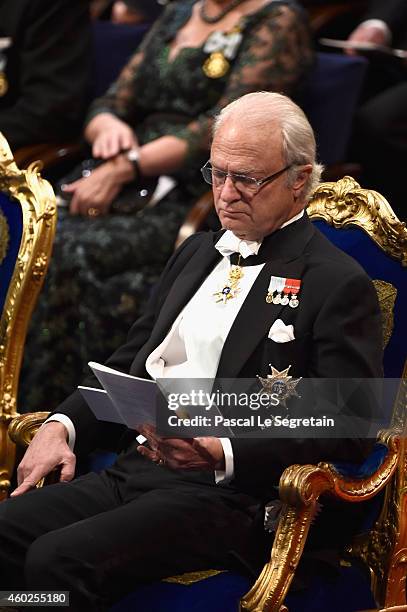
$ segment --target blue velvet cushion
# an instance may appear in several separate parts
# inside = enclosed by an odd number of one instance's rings
[[[289,593],[286,598],[285,603],[291,612],[355,612],[370,609],[377,609],[370,587],[370,581],[366,573],[355,564],[350,567],[341,567],[338,575],[329,579],[314,575],[307,589]]]
[[[139,587],[111,608],[109,612],[132,612],[136,610],[152,612],[239,612],[239,599],[252,587],[249,579],[231,572],[226,572],[187,586],[162,582]],[[349,612],[353,612],[376,607],[371,591],[368,576],[356,565],[349,567],[343,567],[329,579],[314,575],[308,588],[293,592],[288,594],[285,602],[291,612]]]
[[[139,587],[133,592],[112,607],[110,612],[129,612],[135,610],[154,612],[239,612],[238,603],[240,599],[251,587],[250,579],[231,572],[225,572],[190,585],[183,585],[161,582]]]
[[[0,313],[2,312],[10,283],[14,270],[20,246],[23,226],[22,211],[18,202],[10,200],[4,193],[0,193],[0,209],[2,213],[6,218],[9,230],[9,244],[5,259],[0,264]]]

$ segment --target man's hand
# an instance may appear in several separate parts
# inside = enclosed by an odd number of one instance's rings
[[[138,148],[138,143],[137,138],[132,128],[123,121],[111,113],[100,113],[93,118],[86,127],[85,132],[85,136],[92,144],[92,154],[94,158],[108,159],[117,155],[122,151],[133,148]]]
[[[224,455],[222,445],[218,438],[204,437],[184,439],[172,438],[162,438],[158,436],[154,427],[150,425],[146,425],[138,429],[148,440],[150,448],[139,446],[137,449],[139,453],[155,462],[162,462],[171,469],[196,470],[205,470],[212,471],[216,469],[220,470],[224,469]]]
[[[377,25],[373,25],[361,23],[350,35],[348,39],[350,42],[361,43],[372,43],[380,45],[388,45],[388,39],[387,34],[385,29]],[[353,55],[357,53],[357,49],[346,49],[345,52],[349,55]]]
[[[66,440],[67,436],[67,431],[65,427],[62,423],[55,421],[51,421],[39,429],[29,446],[17,470],[17,478],[18,486],[10,495],[15,496],[20,495],[34,488],[39,481],[57,467],[61,467],[60,477],[60,481],[68,481],[72,480],[75,470],[76,457],[69,448]]]

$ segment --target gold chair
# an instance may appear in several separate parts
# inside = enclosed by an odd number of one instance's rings
[[[406,272],[403,267],[407,265],[407,231],[404,224],[397,219],[385,199],[375,192],[363,189],[349,176],[335,183],[322,183],[313,194],[308,211],[313,220],[319,219],[330,238],[359,259],[376,283],[382,310],[386,346],[385,367],[389,376],[402,378],[395,404],[391,428],[381,433],[379,439],[383,446],[382,463],[364,478],[345,476],[333,465],[322,463],[318,465],[296,465],[288,467],[281,476],[279,493],[283,506],[270,558],[257,581],[240,602],[240,612],[288,612],[286,597],[304,548],[310,526],[315,514],[318,500],[323,493],[340,500],[355,503],[371,499],[382,491],[386,491],[382,512],[367,537],[360,537],[347,553],[364,561],[371,570],[372,588],[378,605],[389,607],[400,606],[406,603],[405,582],[405,565],[407,561],[406,463],[407,459],[405,433],[407,414],[407,367],[403,368],[407,351],[400,341],[405,335],[407,300]],[[48,413],[38,413],[19,416],[10,423],[9,432],[15,442],[27,445]],[[176,577],[177,582],[187,581],[187,577]]]
[[[1,315],[0,324],[0,501],[7,495],[14,466],[15,456],[15,448],[7,433],[8,424],[17,415],[17,395],[19,375],[28,323],[44,279],[50,257],[56,222],[56,208],[54,195],[51,187],[47,182],[42,180],[35,165],[31,165],[27,170],[21,171],[15,163],[7,142],[0,133],[0,311]]]
[[[370,499],[385,488],[385,497],[382,512],[370,533],[359,538],[348,552],[366,563],[371,572],[373,594],[378,604],[384,606],[398,606],[406,603],[406,590],[405,583],[407,554],[406,460],[407,386],[406,346],[402,341],[406,334],[407,282],[407,231],[404,223],[400,222],[385,199],[376,192],[363,189],[349,176],[335,183],[322,183],[313,194],[308,210],[311,220],[323,220],[320,228],[334,242],[357,259],[374,280],[382,310],[385,350],[385,370],[388,376],[402,378],[393,413],[391,429],[380,434],[379,439],[389,450],[381,466],[370,476],[363,479],[347,478],[341,475],[334,466],[326,464],[289,466],[282,475],[279,488],[283,509],[275,538],[270,560],[252,589],[243,599],[241,609],[249,611],[282,612],[284,600],[301,557],[319,497],[327,493],[339,500],[355,503]]]

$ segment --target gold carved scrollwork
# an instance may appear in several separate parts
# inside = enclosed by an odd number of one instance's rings
[[[343,228],[354,225],[359,227],[363,230],[389,255],[401,262],[403,266],[407,266],[407,231],[405,223],[399,221],[395,215],[386,199],[378,193],[372,190],[363,189],[353,178],[347,176],[336,182],[329,182],[320,184],[312,195],[308,209],[309,216],[313,219],[322,219],[332,226]]]
[[[252,589],[242,598],[241,612],[279,612],[294,575],[303,551],[308,533],[317,509],[317,501],[324,492],[338,499],[349,501],[364,501],[374,496],[390,482],[396,470],[400,447],[400,438],[392,432],[383,432],[382,439],[389,445],[389,451],[382,465],[372,477],[361,480],[343,478],[332,465],[322,463],[317,466],[309,465],[293,465],[285,470],[280,480],[280,496],[283,506],[270,558]]]
[[[45,271],[46,273],[48,259],[45,253],[40,253],[36,258],[34,263],[33,270],[33,277],[36,281],[40,281],[45,275]]]
[[[393,606],[405,603],[406,597],[405,576],[407,572],[407,551],[405,546],[407,535],[407,502],[406,498],[407,488],[406,478],[407,470],[406,448],[407,398],[407,372],[405,368],[399,387],[392,418],[392,430],[381,432],[378,440],[394,449],[395,442],[394,431],[399,431],[399,438],[397,442],[397,465],[395,473],[386,490],[382,511],[374,526],[366,536],[361,536],[356,539],[349,551],[352,555],[361,558],[371,570],[373,591],[378,602],[386,606]]]
[[[377,293],[382,319],[383,343],[383,349],[387,346],[392,334],[394,326],[394,307],[397,294],[397,289],[390,283],[376,279],[373,282]]]
[[[38,164],[33,164],[26,170],[19,170],[6,141],[0,133],[0,189],[13,205],[21,209],[23,226],[19,249],[14,266],[14,270],[0,320],[0,473],[4,473],[3,483],[8,482],[13,466],[14,446],[7,436],[8,422],[17,415],[17,387],[26,333],[31,314],[45,275],[51,252],[56,223],[56,206],[55,197],[50,185],[40,177]],[[5,487],[0,487],[0,496]]]

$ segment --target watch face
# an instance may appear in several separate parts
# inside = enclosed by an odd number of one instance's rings
[[[133,162],[137,162],[139,158],[139,151],[136,149],[130,149],[126,154],[129,161]]]

